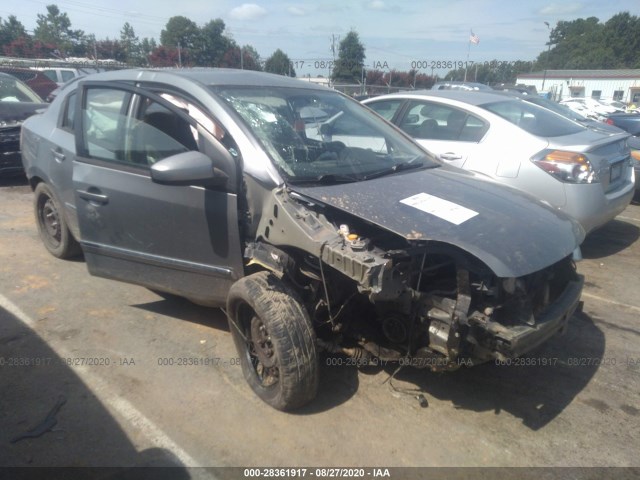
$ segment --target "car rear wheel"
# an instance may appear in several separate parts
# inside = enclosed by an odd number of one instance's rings
[[[266,403],[279,410],[290,410],[303,406],[315,398],[318,386],[318,364],[314,332],[308,314],[292,288],[269,272],[260,272],[241,279],[230,288],[227,304],[227,313],[231,331],[239,356],[245,378],[256,394]]]
[[[46,249],[53,255],[58,258],[69,258],[77,255],[82,252],[78,243],[73,237],[68,228],[59,202],[48,185],[44,183],[39,183],[35,190],[35,212],[36,220],[40,237]]]

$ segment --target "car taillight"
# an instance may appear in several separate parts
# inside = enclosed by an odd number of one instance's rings
[[[611,118],[607,118],[605,122],[605,123],[610,125],[614,125],[614,123],[612,119]]]
[[[568,183],[586,184],[595,183],[599,181],[597,174],[589,161],[585,155],[574,152],[557,150],[551,151],[544,151],[535,157],[531,159],[534,164],[559,180]]]

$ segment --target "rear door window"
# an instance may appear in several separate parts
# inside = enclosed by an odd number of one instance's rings
[[[484,136],[489,127],[488,123],[478,117],[463,110],[447,105],[443,105],[431,102],[413,100],[410,104],[399,126],[410,135],[417,139],[479,142]]]

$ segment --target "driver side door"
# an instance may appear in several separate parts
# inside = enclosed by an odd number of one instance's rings
[[[80,120],[76,140],[77,155],[73,165],[73,185],[82,245],[89,270],[93,275],[124,281],[191,298],[203,303],[215,304],[224,303],[229,288],[234,281],[244,275],[237,214],[237,166],[234,160],[208,131],[185,111],[153,92],[135,86],[111,82],[85,82],[80,88],[76,118]],[[224,186],[214,188],[194,185],[164,185],[152,181],[150,167],[158,161],[186,152],[195,150],[208,154],[216,168],[223,170],[228,179]]]

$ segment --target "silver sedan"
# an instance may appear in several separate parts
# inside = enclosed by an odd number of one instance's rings
[[[415,91],[381,96],[362,102],[385,118],[395,124],[443,162],[478,173],[526,192],[577,219],[587,233],[607,223],[626,208],[634,195],[634,173],[626,134],[590,130],[551,111],[517,98],[509,98],[494,92],[434,91]]]

